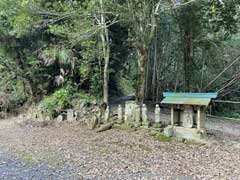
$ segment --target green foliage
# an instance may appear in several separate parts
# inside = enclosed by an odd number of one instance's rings
[[[53,118],[57,116],[60,112],[69,108],[75,107],[77,108],[81,106],[82,105],[86,105],[94,103],[98,102],[97,101],[95,97],[82,91],[77,90],[77,88],[74,84],[69,81],[64,87],[54,92],[52,95],[44,97],[42,101],[39,103],[39,107],[43,114],[47,115]]]
[[[8,96],[9,98],[9,104],[8,108],[11,110],[21,107],[25,102],[27,102],[28,97],[25,95],[20,91],[15,91],[17,92],[13,92]]]
[[[132,94],[136,91],[135,90],[133,86],[133,82],[132,81],[127,79],[123,77],[121,78],[117,81],[118,83],[117,85],[119,90],[120,90],[122,94],[127,95]]]
[[[76,94],[75,92],[72,98],[72,101],[71,102],[72,106],[77,107],[79,107],[83,105],[90,105],[94,103],[94,105],[97,101],[97,99],[95,97],[85,93],[86,92],[77,92]]]
[[[207,84],[230,63],[239,53],[239,24],[240,8],[238,0],[226,0],[222,5],[219,0],[201,1],[195,1],[183,6],[172,5],[173,1],[161,1],[158,13],[153,13],[159,0],[129,0],[123,1],[103,0],[110,39],[109,43],[110,47],[109,83],[110,95],[129,94],[136,91],[140,76],[139,65],[140,56],[147,58],[146,71],[146,98],[159,101],[161,97],[161,91],[184,91],[184,71],[188,68],[191,72],[191,86],[194,91],[216,91],[232,78],[239,69],[239,62],[231,68],[208,89],[204,89]],[[83,102],[87,103],[95,101],[95,97],[101,98],[103,93],[102,89],[104,64],[100,35],[103,26],[97,20],[101,14],[99,8],[99,1],[91,0],[52,1],[48,0],[0,0],[0,93],[6,95],[11,107],[18,107],[29,101],[41,102],[43,111],[54,117],[63,109]],[[183,48],[186,43],[183,35],[191,26],[192,56],[193,61],[191,68],[184,66],[184,53]],[[225,90],[221,97],[231,100],[233,96],[239,98],[239,81]],[[156,24],[156,31],[152,31]],[[55,82],[61,79],[61,83]],[[111,24],[114,19],[115,23]]]
[[[69,108],[70,106],[71,95],[68,89],[63,88],[59,90],[58,90],[50,96],[45,98],[40,102],[39,106],[42,112],[47,115],[53,118],[57,116],[60,112],[66,108]]]
[[[228,104],[222,103],[224,104],[220,104],[214,108],[217,108],[213,110],[212,114],[218,116],[222,117],[226,117],[240,119],[240,112],[238,111],[239,107],[238,103],[237,105]]]

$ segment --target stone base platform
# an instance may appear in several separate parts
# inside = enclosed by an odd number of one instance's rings
[[[206,133],[205,132],[201,132],[195,128],[189,128],[177,126],[169,126],[164,129],[164,134],[169,137],[179,137],[189,140],[201,140],[205,137]]]

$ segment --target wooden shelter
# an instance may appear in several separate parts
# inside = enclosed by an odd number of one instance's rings
[[[206,107],[210,104],[212,98],[216,98],[218,94],[216,93],[174,93],[167,92],[163,93],[164,98],[162,102],[160,103],[170,105],[171,109],[171,127],[173,131],[173,135],[178,136],[183,136],[191,139],[191,136],[188,135],[188,132],[205,133],[205,129]]]

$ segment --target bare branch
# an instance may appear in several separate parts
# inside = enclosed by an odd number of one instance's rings
[[[238,61],[240,60],[240,55],[238,55],[233,62],[229,65],[220,73],[209,83],[208,84],[205,88],[206,89],[209,87],[220,77],[231,67]]]

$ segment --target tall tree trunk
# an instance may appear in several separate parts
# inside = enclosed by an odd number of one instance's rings
[[[184,41],[183,39],[184,47],[184,68],[185,86],[185,91],[187,92],[191,92],[192,90],[192,81],[194,77],[193,57],[193,37],[192,16],[192,9],[193,8],[189,7],[186,15],[186,23],[184,29],[184,36],[183,34]]]
[[[103,87],[103,102],[107,104],[108,104],[109,98],[109,68],[110,52],[109,35],[109,33],[106,22],[106,19],[103,13],[104,13],[103,2],[104,1],[100,0],[101,12],[101,22],[102,28],[101,33],[100,37],[101,36],[103,51],[104,64],[104,68]]]
[[[146,80],[146,66],[148,55],[146,48],[139,48],[138,51],[139,60],[138,58],[139,72],[140,73],[139,76],[137,95],[137,99],[138,103],[143,104],[145,96],[145,88],[146,82],[145,84]]]
[[[111,48],[107,47],[107,52],[104,58],[105,62],[104,69],[103,87],[103,99],[104,103],[108,104],[109,98],[109,59],[110,49]]]
[[[201,75],[200,90],[200,92],[204,92],[203,86],[204,72],[205,66],[205,62],[206,56],[205,58],[206,55],[205,54],[206,52],[204,48],[202,51],[202,62]]]

